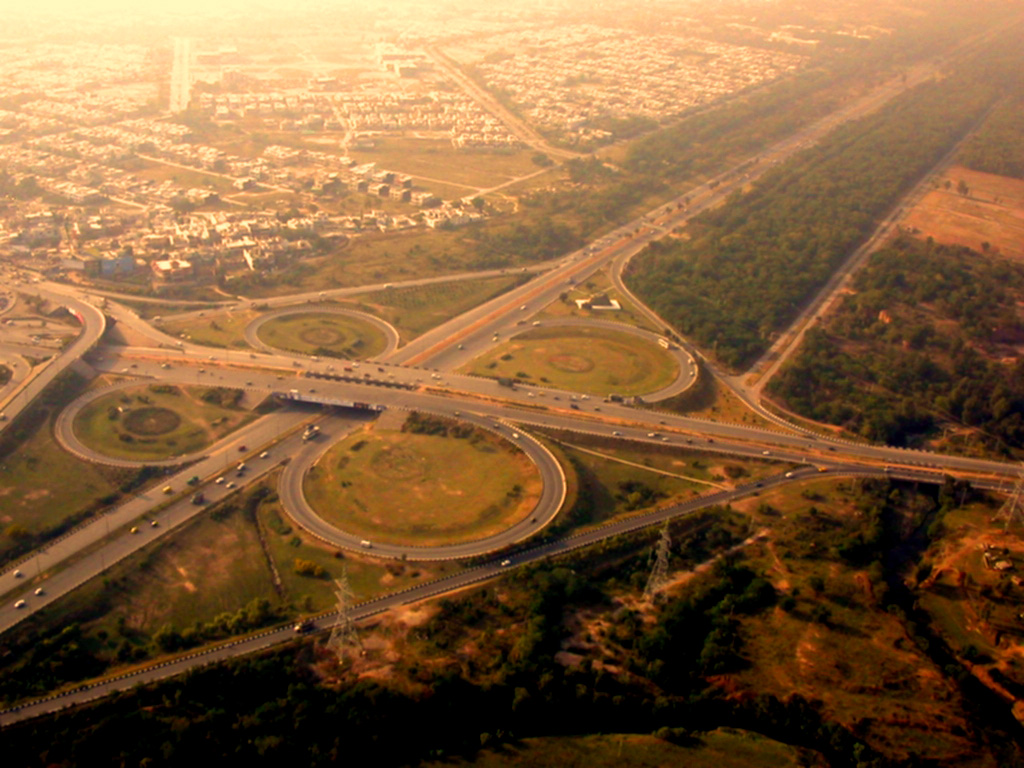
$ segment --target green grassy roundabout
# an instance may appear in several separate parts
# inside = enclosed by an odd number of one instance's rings
[[[507,442],[481,430],[461,425],[444,435],[411,433],[370,427],[356,433],[331,448],[306,475],[303,489],[310,506],[325,520],[349,534],[384,543],[433,546],[476,540],[498,533],[526,517],[535,506],[541,491],[540,475],[527,456]]]
[[[259,326],[258,337],[264,343],[275,348],[310,355],[319,355],[355,359],[369,358],[381,353],[387,347],[387,340],[384,334],[370,323],[354,316],[337,313],[321,312],[305,312],[278,316]]]
[[[237,390],[233,390],[152,385],[111,392],[85,405],[75,418],[73,431],[83,445],[105,456],[147,460],[161,460],[202,450],[253,418],[251,413],[237,406]]]
[[[519,335],[470,363],[462,372],[484,376],[517,378],[529,383],[588,393],[613,393],[625,395],[639,395],[656,391],[670,385],[680,372],[676,360],[656,344],[634,334],[602,328],[563,326],[534,329]]]

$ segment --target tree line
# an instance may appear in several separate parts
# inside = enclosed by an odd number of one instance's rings
[[[711,351],[726,364],[739,369],[765,350],[776,332],[785,327],[906,190],[965,132],[993,97],[990,89],[968,77],[923,85],[876,114],[842,128],[785,165],[766,174],[749,194],[733,196],[723,207],[704,213],[690,224],[690,239],[654,243],[631,264],[626,281],[644,300],[684,334]]]

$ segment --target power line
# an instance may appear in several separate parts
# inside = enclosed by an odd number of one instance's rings
[[[340,661],[349,650],[356,649],[363,650],[350,610],[354,603],[354,595],[347,576],[347,568],[343,568],[340,577],[334,580],[335,586],[335,594],[338,619],[333,628],[326,646],[333,651]]]
[[[655,562],[644,590],[643,597],[646,601],[652,601],[656,593],[669,582],[668,562],[671,545],[671,539],[667,523],[662,531],[661,536],[655,550],[656,556]]]
[[[1020,525],[1024,519],[1024,463],[1017,480],[1007,499],[993,518],[993,522],[1001,519],[1004,523],[1004,528],[1008,529],[1014,525]]]

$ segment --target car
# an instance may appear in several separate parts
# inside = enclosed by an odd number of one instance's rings
[[[221,476],[217,478],[216,477],[215,483],[218,484],[223,484],[225,481],[225,477]]]
[[[515,432],[513,432],[511,436],[512,436],[513,439],[517,439],[520,437],[519,433]]]
[[[150,523],[151,527],[155,527],[154,528],[159,526],[159,522],[156,520],[152,520]]]
[[[239,472],[241,472],[245,470],[246,466],[244,462],[239,462],[236,468]]]
[[[507,559],[501,561],[500,566],[503,567],[507,567],[511,566],[511,560]]]
[[[33,591],[36,596],[41,596],[45,594],[45,592],[43,588],[39,587]]]
[[[372,546],[371,542],[365,539],[360,541],[360,546],[364,547],[365,548],[371,548]]]
[[[233,481],[228,481],[225,486],[225,488],[230,489],[231,489],[237,486],[236,485]]]
[[[651,432],[646,435],[650,438],[654,438],[659,436],[658,433],[654,432]]]
[[[772,454],[771,453],[769,450],[763,450],[762,453],[762,455],[768,456]]]
[[[247,446],[243,444],[238,446],[238,451],[240,452],[244,452],[247,450]]]
[[[265,459],[269,457],[269,452],[265,451],[264,451],[259,454],[259,458],[261,459]]]
[[[794,477],[794,473],[791,471],[785,473],[785,478],[790,478]]]
[[[527,305],[525,304],[520,306],[520,311],[524,311],[527,309]]]
[[[173,488],[169,485],[163,487],[162,492],[163,494],[167,495],[171,495],[173,492]]]
[[[828,467],[824,466],[819,466],[817,469],[818,472],[826,472],[828,471]]]
[[[138,534],[139,530],[138,527],[134,526],[130,529],[130,534]]]
[[[23,574],[21,570],[19,569],[15,569],[13,573],[14,578],[22,578]]]
[[[614,436],[621,436],[622,434],[621,432],[616,430],[617,431],[613,431],[612,434]]]
[[[570,408],[574,410],[579,410],[579,406],[575,403],[570,403]]]
[[[14,608],[19,609],[23,608],[26,606],[26,602],[24,599],[20,599],[14,603]]]

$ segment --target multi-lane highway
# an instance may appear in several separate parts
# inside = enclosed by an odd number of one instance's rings
[[[292,459],[281,475],[280,498],[298,524],[338,547],[367,549],[359,539],[326,525],[306,504],[301,492],[302,475],[328,445],[302,441],[296,430],[314,414],[300,402],[369,403],[386,408],[415,409],[470,420],[522,446],[536,463],[544,482],[544,495],[532,514],[501,534],[484,541],[425,550],[375,544],[370,551],[384,557],[467,557],[518,545],[545,526],[557,512],[564,498],[565,480],[556,461],[523,427],[747,455],[785,462],[786,467],[809,465],[734,490],[720,491],[578,536],[555,540],[454,577],[373,602],[356,610],[356,618],[492,577],[505,566],[541,559],[615,535],[779,484],[797,481],[824,466],[837,473],[891,476],[935,482],[946,472],[968,475],[979,485],[993,485],[1016,474],[1016,467],[999,462],[816,438],[794,431],[775,431],[637,409],[602,399],[606,393],[582,393],[527,386],[506,387],[490,380],[450,372],[532,326],[533,317],[565,290],[610,265],[613,282],[659,330],[666,324],[631,295],[621,281],[622,267],[643,247],[710,207],[841,123],[876,109],[906,86],[897,80],[763,152],[755,164],[745,163],[650,213],[620,227],[597,242],[550,263],[523,269],[533,279],[400,347],[395,329],[382,324],[389,345],[379,360],[347,363],[306,359],[253,344],[259,351],[211,350],[167,335],[124,306],[91,298],[75,287],[37,282],[22,289],[67,306],[83,324],[83,332],[43,370],[14,384],[5,409],[12,419],[63,370],[93,350],[106,328],[106,318],[96,305],[104,302],[109,316],[151,342],[153,346],[105,347],[88,359],[95,369],[135,380],[237,387],[261,396],[282,391],[290,403],[198,456],[176,458],[170,464],[189,464],[91,524],[80,527],[0,574],[0,632],[197,515],[205,505],[192,503],[191,477],[198,477],[207,503],[217,500],[270,471],[284,456]],[[222,658],[277,644],[292,635],[287,627],[205,653],[192,656],[66,697],[0,716],[6,722]],[[314,302],[393,287],[382,283],[259,301],[286,313],[319,309]],[[87,459],[104,461],[74,437],[74,409],[69,409],[58,422],[61,442]],[[680,377],[654,397],[673,395],[693,382],[691,351],[680,351]],[[484,273],[407,281],[407,286],[503,274],[505,269]],[[325,420],[325,432],[340,434],[359,414]],[[241,474],[229,470],[243,453],[251,470]],[[934,67],[911,71],[908,81],[926,77]],[[241,299],[234,306],[252,306],[253,302]],[[32,578],[47,573],[45,584]],[[169,484],[169,496],[157,489]]]

